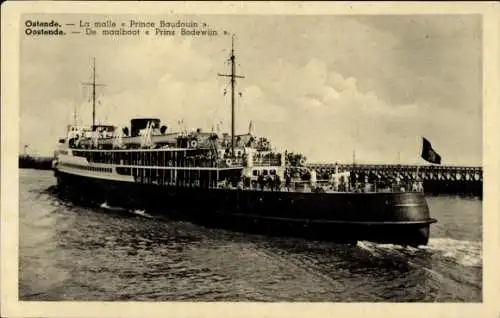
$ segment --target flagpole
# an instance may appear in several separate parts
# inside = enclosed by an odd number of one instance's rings
[[[416,175],[416,181],[419,181],[419,162],[417,162]],[[420,137],[421,147],[420,152],[418,157],[420,158],[421,156],[421,154],[423,150],[423,136]]]

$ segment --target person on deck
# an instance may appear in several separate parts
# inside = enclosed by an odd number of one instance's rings
[[[269,187],[271,191],[274,191],[274,181],[272,176],[267,176],[266,181],[267,186]]]
[[[316,186],[317,180],[317,175],[315,170],[313,169],[312,168],[309,172],[310,176],[310,182],[311,190],[314,190]]]
[[[418,185],[416,181],[412,183],[412,192],[417,192],[418,190]]]
[[[249,188],[251,185],[251,181],[250,177],[245,177],[243,181],[244,187]]]
[[[290,190],[291,179],[290,176],[288,172],[286,172],[285,175],[285,186],[287,191],[291,191]]]
[[[261,190],[264,190],[264,177],[261,175],[259,175],[257,179],[257,181],[259,185]]]
[[[277,191],[281,191],[281,181],[279,176],[277,174],[275,177],[274,183],[275,181],[275,188]]]
[[[237,186],[238,189],[241,190],[244,188],[244,184],[243,180],[239,180]]]

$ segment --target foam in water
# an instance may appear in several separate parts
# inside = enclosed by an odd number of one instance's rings
[[[132,211],[131,212],[137,215],[143,216],[148,218],[152,218],[152,216],[146,213],[145,210],[141,210],[137,209]]]
[[[111,207],[106,203],[108,202],[105,202],[101,204],[100,207],[105,209],[109,209]]]
[[[125,211],[125,209],[120,207],[115,207],[109,206],[107,202],[105,202],[101,204],[100,207],[101,208],[113,211]]]
[[[359,247],[369,252],[374,256],[379,257],[383,257],[395,253],[401,256],[402,255],[413,254],[421,250],[427,251],[433,253],[437,253],[444,258],[450,259],[463,266],[470,267],[478,267],[482,265],[482,246],[481,242],[468,241],[462,240],[457,240],[449,238],[431,238],[428,245],[419,248],[407,247],[403,247],[398,245],[388,244],[379,244],[362,241],[357,243]]]
[[[107,202],[105,202],[100,205],[100,208],[106,209],[112,211],[126,211],[131,213],[134,214],[149,218],[152,218],[152,216],[146,213],[145,210],[136,209],[134,210],[128,210],[124,208],[119,207],[115,207],[109,206]]]
[[[455,260],[458,263],[464,266],[469,267],[477,267],[482,265],[482,246],[481,242],[467,241],[457,240],[449,238],[434,238],[429,241],[429,245],[428,249],[435,252],[442,253],[443,257]]]

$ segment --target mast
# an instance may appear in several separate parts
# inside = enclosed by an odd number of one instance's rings
[[[234,35],[233,35],[232,39],[231,58],[230,56],[231,62],[231,141],[232,155],[234,156],[234,144],[235,126],[235,122],[234,124],[235,118],[235,85],[235,72],[236,68],[235,65],[234,44]]]
[[[95,125],[95,58],[94,56],[93,60],[92,83],[92,103],[93,107],[92,116],[92,129],[94,129]]]
[[[74,115],[73,113],[74,124],[72,125],[77,126],[77,106],[75,102],[74,109]]]
[[[218,76],[230,77],[231,81],[231,154],[233,157],[235,153],[234,149],[235,129],[235,92],[236,78],[244,78],[244,76],[236,75],[236,62],[235,64],[236,58],[234,52],[234,34],[232,35],[231,50],[230,60],[231,62],[231,74],[218,74]]]
[[[96,84],[96,73],[95,68],[96,70],[95,63],[95,56],[93,59],[92,78],[92,82],[90,83],[83,83],[83,85],[93,86],[92,87],[92,105],[93,109],[92,114],[92,130],[96,129],[95,128],[95,117],[96,111],[95,113],[96,99],[96,86],[104,86],[104,84]]]

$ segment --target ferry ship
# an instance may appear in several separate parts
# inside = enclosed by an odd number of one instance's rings
[[[130,128],[95,124],[95,60],[93,76],[93,124],[88,127],[69,125],[65,138],[60,139],[53,163],[53,168],[59,190],[85,203],[92,202],[154,211],[175,219],[185,220],[211,227],[219,227],[237,231],[301,237],[352,244],[362,240],[416,247],[428,243],[431,224],[437,221],[431,217],[421,183],[403,184],[396,182],[382,184],[367,179],[360,183],[350,172],[337,169],[327,178],[319,179],[315,171],[307,169],[304,160],[291,160],[289,153],[275,150],[268,138],[255,136],[251,131],[241,135],[235,135],[235,86],[237,77],[233,44],[230,56],[231,74],[218,74],[229,78],[231,85],[231,133],[205,132],[201,130],[170,132],[159,118],[132,118]]]

